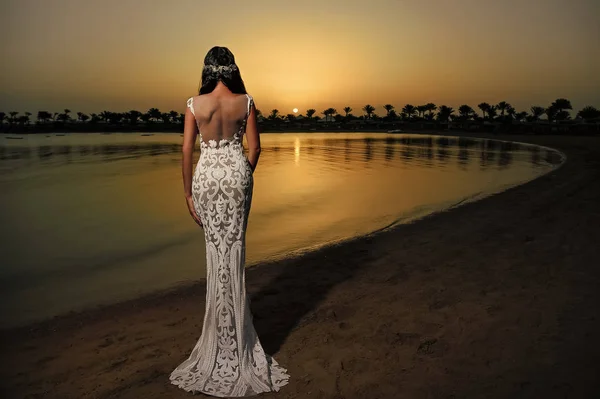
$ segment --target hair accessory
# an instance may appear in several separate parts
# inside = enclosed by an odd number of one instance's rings
[[[210,70],[212,72],[216,72],[221,73],[226,72],[230,72],[238,69],[237,65],[236,64],[224,65],[212,65],[208,64],[210,65],[204,65],[204,69]]]

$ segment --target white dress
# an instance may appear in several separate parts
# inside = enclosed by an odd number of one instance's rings
[[[265,353],[255,330],[245,285],[245,236],[253,189],[253,173],[249,162],[243,151],[242,139],[253,99],[247,94],[247,105],[245,118],[239,130],[219,135],[209,132],[200,132],[200,157],[194,171],[192,189],[195,210],[204,225],[206,248],[207,280],[205,317],[201,335],[188,358],[173,370],[170,376],[170,382],[187,391],[199,392],[218,397],[236,397],[253,396],[263,392],[276,391],[289,382],[289,374],[271,356]],[[198,123],[197,111],[194,107],[194,96],[186,101]],[[220,139],[210,139],[211,135]]]

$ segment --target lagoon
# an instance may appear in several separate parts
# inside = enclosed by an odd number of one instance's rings
[[[67,133],[63,135],[27,135],[19,140],[0,134],[0,203],[2,218],[0,229],[1,256],[0,283],[3,328],[47,318],[66,312],[129,299],[151,292],[189,283],[205,276],[204,234],[189,216],[184,200],[181,173],[181,135],[171,133],[144,135],[138,133],[86,134]],[[490,140],[417,134],[355,133],[261,133],[262,153],[255,175],[254,193],[247,234],[247,265],[251,266],[403,223],[505,190],[533,179],[558,167],[565,157],[558,151],[528,144]]]

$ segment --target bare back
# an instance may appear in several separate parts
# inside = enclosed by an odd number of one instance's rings
[[[220,95],[216,95],[211,93],[192,97],[188,101],[188,105],[194,115],[198,129],[201,143],[208,145],[212,142],[216,145],[220,146],[225,143],[241,140],[250,111],[252,101],[252,97],[246,94]]]

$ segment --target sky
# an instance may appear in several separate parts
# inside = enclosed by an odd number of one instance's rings
[[[570,98],[575,111],[589,104],[600,109],[600,0],[445,0],[413,1],[396,0],[290,1],[256,0],[250,1],[218,0],[0,0],[0,54],[0,111],[58,112],[68,107],[72,113],[158,109],[184,112],[187,98],[197,94],[205,54],[213,45],[226,46],[234,53],[248,92],[254,96],[257,107],[265,114],[275,107],[283,114],[314,108],[319,112],[331,106],[341,113],[344,106],[351,106],[357,116],[365,104],[375,105],[377,114],[384,114],[383,105],[389,103],[400,109],[406,104],[420,105],[430,102],[454,107],[507,101],[519,111],[528,110],[533,105],[547,106],[557,98]]]

